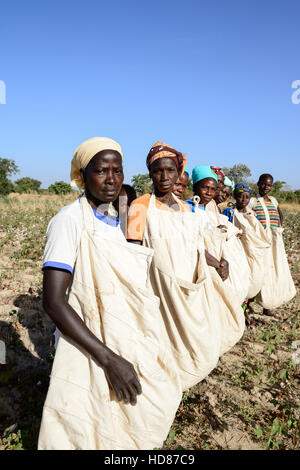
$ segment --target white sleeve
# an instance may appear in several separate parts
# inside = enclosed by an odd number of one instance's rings
[[[251,198],[247,207],[249,210],[252,210],[255,205],[256,201],[256,198],[255,197],[251,197]]]
[[[63,212],[60,212],[52,218],[48,226],[46,235],[47,239],[44,254],[44,258],[43,269],[49,267],[64,269],[73,274],[73,270],[76,258],[77,251],[80,241],[82,227],[82,223],[80,219],[78,220],[70,215]]]

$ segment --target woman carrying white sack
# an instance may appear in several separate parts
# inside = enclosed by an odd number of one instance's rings
[[[250,283],[247,297],[250,301],[259,293],[262,287],[265,275],[265,268],[267,260],[267,250],[270,246],[270,242],[268,241],[266,232],[263,228],[262,224],[258,221],[254,211],[248,209],[248,205],[251,197],[252,191],[246,183],[236,183],[233,195],[236,201],[234,207],[229,207],[222,212],[227,216],[229,221],[234,224],[237,228],[242,230],[243,233],[241,239],[247,258],[250,270]],[[246,321],[247,325],[255,325],[256,321],[250,321],[249,315],[250,311],[249,306],[249,302],[247,302],[245,312]]]
[[[279,307],[285,303],[289,302],[296,294],[295,286],[290,271],[284,245],[283,236],[283,217],[278,205],[277,201],[274,197],[269,195],[273,185],[273,177],[269,174],[262,174],[259,178],[258,182],[259,196],[256,198],[251,198],[248,207],[254,211],[265,232],[267,239],[271,246],[267,251],[265,265],[265,274],[261,290],[255,299],[263,308],[263,314],[279,318],[269,310]]]
[[[230,224],[227,217],[221,214],[217,205],[214,199],[216,194],[218,181],[217,175],[213,172],[209,166],[203,165],[199,165],[193,169],[192,175],[194,192],[194,200],[188,201],[192,206],[197,205],[200,209],[204,210],[206,220],[210,223],[206,226],[211,230],[205,230],[205,241],[206,247],[214,256],[225,259],[229,264],[229,276],[225,283],[235,292],[235,297],[240,307],[247,298],[250,280],[250,271],[246,256],[240,238],[242,231]]]
[[[128,244],[120,228],[118,218],[113,214],[112,203],[118,196],[123,182],[122,151],[118,143],[108,138],[96,137],[83,142],[76,150],[71,164],[71,176],[72,184],[85,190],[84,195],[63,209],[49,222],[43,267],[44,273],[43,303],[45,309],[61,332],[52,370],[49,388],[44,407],[39,438],[39,449],[127,450],[150,449],[161,446],[166,438],[181,399],[181,387],[174,362],[165,345],[164,338],[164,328],[158,307],[159,301],[148,288],[148,275],[153,253],[151,249]]]
[[[200,221],[190,210],[189,206],[174,195],[172,191],[175,183],[184,170],[185,163],[183,154],[163,142],[158,141],[151,148],[147,157],[147,166],[153,182],[154,192],[140,197],[132,203],[129,212],[127,235],[128,240],[154,249],[153,261],[150,270],[151,285],[154,293],[160,297],[160,308],[169,341],[169,346],[179,372],[183,391],[193,386],[206,377],[217,364],[220,355],[232,347],[242,336],[244,326],[223,297],[221,276],[225,276],[225,267],[220,265],[220,261],[206,253],[200,230]],[[211,279],[207,262],[209,262],[220,279],[220,288],[216,289]]]

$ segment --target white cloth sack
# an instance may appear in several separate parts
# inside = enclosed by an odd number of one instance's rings
[[[267,250],[271,245],[267,238],[266,233],[262,225],[255,216],[254,214],[248,214],[240,212],[236,209],[234,209],[233,222],[234,225],[243,232],[241,239],[240,239],[246,255],[250,270],[250,281],[248,290],[247,299],[254,298],[262,288],[265,271]]]
[[[240,239],[236,235],[242,232],[229,221],[227,216],[220,214],[216,205],[216,204],[209,203],[206,210],[214,230],[214,235],[205,231],[206,245],[209,241],[210,245],[206,247],[209,251],[214,243],[219,247],[219,238],[217,234],[220,230],[225,233],[220,256],[216,256],[219,260],[221,256],[229,262],[229,278],[225,281],[226,285],[230,285],[233,290],[240,305],[246,300],[248,293],[250,281],[250,270],[244,249]],[[224,225],[227,229],[221,229],[217,227],[220,225]],[[211,254],[215,254],[212,251]]]
[[[156,208],[154,194],[150,200],[143,243],[146,246],[154,249],[153,261],[150,269],[153,292],[161,299],[160,308],[169,341],[169,347],[172,355],[175,359],[181,379],[182,389],[186,390],[206,377],[216,365],[221,354],[229,349],[240,339],[244,330],[244,324],[223,298],[223,291],[214,288],[205,258],[203,240],[199,232],[200,226],[198,216],[190,212],[162,211]]]
[[[43,411],[38,448],[50,450],[54,449],[115,450],[140,449],[150,449],[161,447],[168,434],[181,398],[181,387],[174,360],[167,350],[164,339],[164,329],[159,310],[159,300],[147,288],[149,269],[152,257],[152,250],[128,243],[107,239],[96,234],[93,227],[94,221],[92,210],[85,197],[81,199],[84,221],[84,225],[68,302],[82,319],[90,330],[106,345],[116,353],[131,362],[138,374],[143,391],[137,398],[137,406],[119,403],[109,386],[102,368],[98,366],[91,356],[64,336],[60,337],[54,361],[49,388]]]
[[[261,290],[256,297],[256,301],[265,309],[273,309],[279,307],[290,300],[295,296],[296,292],[295,286],[291,275],[286,254],[282,235],[284,230],[283,227],[274,227],[270,225],[270,217],[263,197],[260,197],[259,200],[263,208],[266,219],[266,235],[267,239],[270,243],[270,247],[266,251],[265,274],[263,284]],[[269,196],[273,204],[277,207],[278,203],[276,199],[271,196]],[[255,198],[251,198],[249,207],[252,208],[256,200]]]

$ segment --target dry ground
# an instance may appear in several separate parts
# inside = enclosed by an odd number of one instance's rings
[[[248,328],[242,340],[228,353],[221,358],[217,367],[205,380],[184,394],[174,422],[163,449],[299,449],[299,380],[300,342],[297,350],[295,341],[299,339],[300,237],[299,206],[289,204],[289,208],[282,205],[285,215],[285,241],[292,274],[297,288],[297,295],[290,303],[275,311],[280,317],[279,321],[262,316],[261,307],[255,306],[257,326]],[[42,407],[47,390],[54,350],[53,337],[54,325],[43,311],[41,303],[41,269],[46,227],[49,220],[60,208],[72,201],[73,196],[58,197],[26,195],[0,199],[0,339],[5,340],[7,365],[0,365],[0,449],[36,449]]]

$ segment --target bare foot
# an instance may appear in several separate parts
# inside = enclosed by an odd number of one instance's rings
[[[246,306],[244,310],[245,319],[245,323],[247,327],[254,326],[256,326],[258,324],[256,320],[254,319],[250,319],[250,313],[254,313],[254,312],[250,306],[246,302]]]
[[[279,320],[280,318],[279,316],[272,313],[271,310],[267,309],[264,308],[263,311],[263,315],[269,316],[275,318],[273,319]]]

